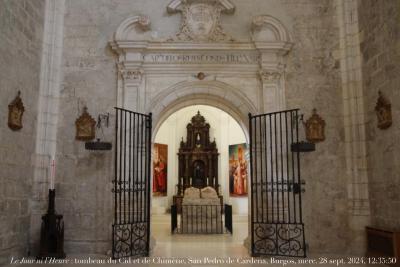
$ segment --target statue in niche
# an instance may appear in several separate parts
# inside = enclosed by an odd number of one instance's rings
[[[313,108],[313,113],[311,117],[304,123],[306,134],[306,139],[310,142],[315,143],[320,142],[325,140],[325,136],[324,132],[325,126],[325,121],[317,114],[317,110]]]
[[[22,117],[25,109],[21,98],[21,93],[19,90],[18,93],[14,100],[8,105],[9,111],[8,121],[8,125],[11,130],[15,131],[19,130],[23,128],[22,121]]]
[[[76,140],[85,141],[89,141],[94,139],[95,137],[95,129],[96,121],[92,118],[88,112],[88,108],[84,107],[82,115],[77,119],[75,123],[76,127]]]
[[[193,186],[196,187],[202,188],[204,185],[204,181],[205,177],[204,172],[204,162],[198,160],[194,162],[193,167],[194,171],[193,176],[194,180],[193,181]]]
[[[196,142],[196,147],[199,148],[201,147],[201,140],[200,133],[197,133]]]
[[[387,98],[383,96],[383,95],[379,90],[379,95],[375,109],[378,121],[377,125],[379,129],[385,129],[389,128],[392,124],[391,104]]]

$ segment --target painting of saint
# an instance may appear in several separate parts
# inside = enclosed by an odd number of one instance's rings
[[[164,144],[159,144],[155,143],[154,146],[153,169],[153,196],[167,196],[167,173],[168,153],[168,146]]]
[[[229,189],[231,197],[236,197],[247,196],[247,191],[248,175],[247,168],[248,164],[245,156],[247,149],[247,144],[238,144],[236,145],[230,145],[229,148]]]

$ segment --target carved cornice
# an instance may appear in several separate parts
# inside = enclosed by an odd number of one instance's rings
[[[282,73],[281,71],[269,70],[262,70],[259,72],[259,76],[262,82],[267,83],[271,83],[278,82],[280,79],[282,75]]]

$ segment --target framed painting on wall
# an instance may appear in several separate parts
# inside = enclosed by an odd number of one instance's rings
[[[248,190],[248,185],[247,187],[248,179],[248,173],[247,169],[248,163],[246,159],[247,145],[245,143],[241,144],[229,145],[229,191],[231,197],[240,197],[247,196]]]
[[[153,196],[167,196],[167,175],[168,153],[168,145],[155,143],[154,146],[153,169]]]

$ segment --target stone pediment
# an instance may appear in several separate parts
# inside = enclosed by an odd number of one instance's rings
[[[168,5],[167,10],[170,13],[182,12],[182,18],[179,32],[167,41],[183,41],[206,42],[216,42],[233,41],[233,38],[224,31],[221,25],[221,13],[233,13],[236,7],[228,0],[174,0]]]
[[[231,14],[235,12],[235,7],[230,0],[172,0],[167,8],[169,13],[182,13],[181,24],[177,34],[170,38],[155,39],[152,32],[158,29],[151,29],[151,17],[144,14],[129,17],[120,24],[114,35],[113,39],[110,43],[111,48],[118,54],[118,69],[121,78],[131,84],[140,84],[143,73],[186,73],[193,76],[201,71],[213,70],[213,73],[228,73],[236,75],[258,75],[261,69],[263,77],[270,77],[263,74],[276,73],[281,70],[283,56],[291,50],[292,44],[290,36],[286,29],[279,20],[268,15],[260,15],[253,17],[252,24],[248,25],[250,41],[236,41],[232,42],[232,38],[225,33],[221,25],[221,14]],[[279,80],[281,76],[275,75],[273,81]]]

